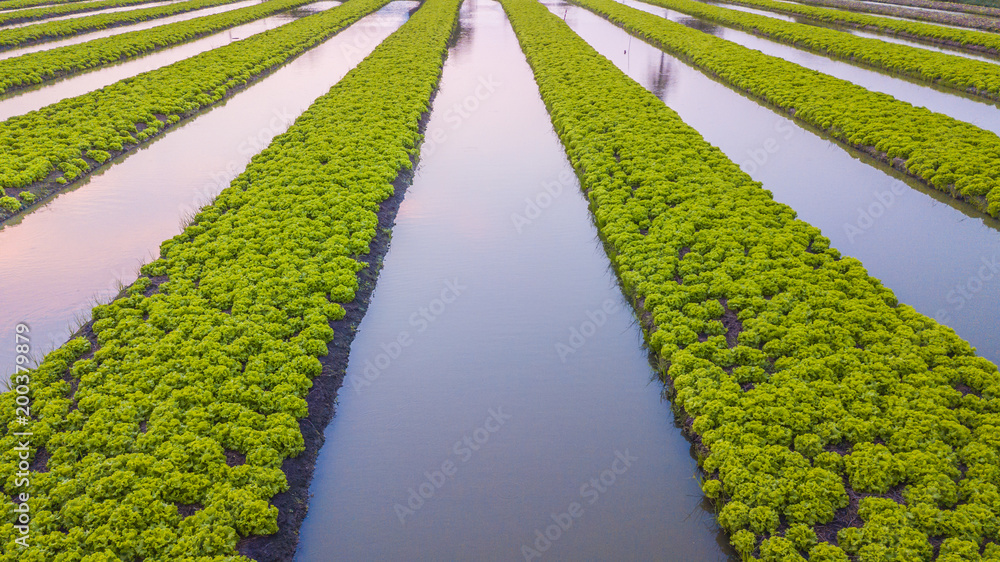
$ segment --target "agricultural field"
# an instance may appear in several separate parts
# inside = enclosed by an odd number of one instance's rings
[[[1000,38],[989,28],[996,6],[923,0],[248,0],[4,0],[0,4],[0,337],[0,561],[613,560],[831,562],[1000,560]]]

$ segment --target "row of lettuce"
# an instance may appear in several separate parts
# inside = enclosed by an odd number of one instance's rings
[[[36,8],[13,11],[0,12],[0,25],[5,25],[55,17],[59,16],[113,8],[125,7],[157,1],[159,0],[98,0],[94,1],[54,4]]]
[[[20,9],[43,5],[54,4],[61,4],[65,3],[78,2],[83,0],[0,0],[0,10],[9,10]]]
[[[307,4],[315,0],[269,0],[263,3],[194,19],[92,40],[84,43],[40,51],[0,60],[0,95],[41,84],[51,80],[117,63],[126,60],[140,57],[155,51],[196,39],[201,37]]]
[[[743,558],[773,561],[930,560],[939,542],[939,560],[977,560],[984,544],[987,558],[1000,559],[997,536],[1000,525],[1000,373],[951,330],[901,304],[853,258],[842,258],[818,229],[801,221],[653,95],[627,77],[571,31],[562,20],[534,0],[501,0],[531,65],[555,127],[579,176],[610,258],[675,391],[675,404],[697,442],[706,479],[702,489],[719,503],[718,520]]]
[[[7,50],[23,46],[60,39],[87,32],[133,24],[149,20],[171,16],[193,11],[233,3],[241,0],[188,0],[183,2],[176,2],[160,6],[117,12],[99,14],[41,23],[20,27],[0,29],[0,50]]]
[[[751,33],[806,50],[890,73],[928,82],[992,100],[1000,100],[1000,65],[959,56],[858,36],[828,28],[801,25],[755,14],[731,10],[692,0],[644,0],[648,3],[695,16],[716,23]]]
[[[860,149],[941,191],[966,202],[995,217],[1000,216],[1000,136],[967,123],[856,85],[756,51],[610,0],[569,0],[602,16],[699,68],[734,88],[746,92],[849,145]]]
[[[998,3],[994,0],[985,0],[984,5],[976,5],[975,3],[954,1],[920,0],[879,0],[885,4],[897,5],[956,12],[963,12],[996,17],[1000,17],[1000,7],[995,7]],[[991,2],[993,6],[988,5]]]
[[[903,20],[805,5],[776,0],[718,0],[721,2],[755,8],[806,19],[825,24],[842,26],[913,39],[919,41],[956,47],[1000,58],[1000,35],[983,31],[953,28],[913,21]]]
[[[97,560],[235,560],[240,537],[275,533],[278,510],[269,501],[289,487],[281,463],[304,450],[299,420],[307,415],[307,396],[333,334],[329,323],[346,315],[342,303],[353,301],[364,254],[377,231],[379,205],[394,193],[394,179],[411,165],[420,138],[419,123],[429,105],[457,17],[459,0],[426,0],[414,16],[279,136],[182,233],[161,245],[161,257],[143,268],[143,276],[116,301],[94,308],[92,329],[97,343],[78,337],[49,355],[30,375],[32,463],[43,449],[48,456],[44,468],[31,473],[31,546],[24,550],[14,542],[18,534],[9,515],[0,522],[0,561]],[[10,452],[18,445],[14,393],[0,394],[0,449],[6,452],[0,463],[3,512],[12,514],[11,497],[19,493]]]
[[[957,26],[995,32],[1000,30],[1000,20],[975,14],[963,13],[928,11],[878,2],[850,0],[794,0],[798,3],[813,6],[819,6],[861,13],[925,21],[933,23]]]
[[[389,0],[353,0],[346,4],[320,12],[245,39],[112,84],[93,92],[62,100],[38,110],[10,118],[0,123],[0,143],[5,149],[0,155],[0,187],[7,192],[0,206],[0,217],[8,216],[14,203],[30,204],[20,193],[29,190],[32,199],[49,194],[82,177],[114,156],[125,152],[163,132],[165,128],[216,104],[231,94],[279,67],[360,18],[387,4]]]

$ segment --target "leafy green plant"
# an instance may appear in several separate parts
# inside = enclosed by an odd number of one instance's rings
[[[22,205],[20,201],[19,202],[17,198],[9,196],[0,197],[0,208],[8,212],[12,213],[16,212],[21,209]]]

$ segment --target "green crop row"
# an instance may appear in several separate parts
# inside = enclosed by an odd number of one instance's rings
[[[958,12],[970,13],[995,17],[1000,17],[1000,8],[992,7],[988,5],[978,5],[971,3],[962,3],[954,1],[918,0],[876,0],[884,4],[906,6]]]
[[[761,9],[792,16],[802,17],[818,22],[872,31],[888,35],[893,35],[942,45],[958,47],[1000,58],[1000,35],[981,31],[950,28],[921,22],[898,20],[870,15],[862,14],[773,0],[718,0],[727,3]]]
[[[826,28],[796,24],[754,14],[721,8],[693,0],[643,0],[648,3],[678,11],[813,52],[883,71],[929,82],[993,100],[1000,100],[1000,65],[978,60],[858,36]]]
[[[890,4],[885,4],[873,2],[861,2],[853,0],[794,0],[800,4],[827,7],[839,10],[925,21],[933,23],[979,29],[986,31],[1000,31],[1000,21],[992,18],[968,13],[945,13],[916,9]]]
[[[346,4],[300,19],[277,28],[115,83],[90,93],[62,100],[38,110],[0,122],[0,143],[5,149],[0,155],[0,186],[10,191],[29,187],[43,194],[77,179],[115,155],[120,154],[161,133],[165,128],[216,104],[232,93],[281,65],[374,10],[386,4],[390,0],[352,0]]]
[[[93,40],[85,43],[55,48],[0,60],[0,95],[19,89],[41,84],[50,80],[139,57],[164,48],[196,39],[204,36],[310,3],[315,0],[269,0],[264,3],[185,21]]]
[[[271,143],[182,233],[161,245],[161,257],[143,268],[144,275],[116,301],[94,308],[92,329],[97,343],[78,337],[46,357],[37,369],[21,374],[30,388],[30,425],[17,424],[15,391],[0,395],[0,484],[4,516],[0,525],[0,561],[45,562],[52,560],[234,560],[239,538],[276,532],[278,511],[269,502],[289,485],[281,463],[304,450],[299,420],[307,415],[306,397],[333,336],[330,322],[342,318],[359,285],[357,274],[377,229],[380,204],[394,193],[394,179],[411,166],[421,135],[418,127],[440,75],[447,44],[457,20],[459,0],[426,0],[412,18]],[[16,483],[15,432],[31,431],[29,463],[45,465],[30,471],[30,548],[20,549],[11,497],[26,491]]]
[[[0,2],[0,10],[10,10],[19,9],[51,4],[59,4],[80,2],[85,0],[4,0]]]
[[[976,552],[985,542],[987,559],[1000,560],[1000,437],[1000,373],[951,330],[901,304],[853,258],[842,258],[818,229],[800,220],[652,94],[634,82],[572,32],[562,20],[534,0],[501,0],[529,61],[556,130],[579,177],[609,257],[675,392],[674,403],[696,442],[706,477],[702,489],[720,505],[718,519],[745,560],[829,562],[930,560],[934,541],[942,540],[939,560],[957,560],[955,553]]]
[[[968,202],[995,217],[1000,216],[1000,136],[967,123],[904,102],[882,93],[872,92],[854,84],[730,42],[610,0],[569,0],[574,3],[600,14],[629,31],[646,39],[737,89],[748,93],[845,143],[870,153],[941,191]]]
[[[1000,9],[1000,0],[949,0],[945,3],[951,4],[964,5],[981,6],[993,8]]]
[[[54,17],[58,16],[104,9],[122,7],[158,1],[159,0],[99,0],[95,1],[55,4],[32,9],[4,12],[0,12],[0,25],[4,25]]]
[[[37,43],[55,40],[87,32],[127,25],[235,2],[240,0],[187,0],[189,1],[148,8],[119,12],[100,14],[49,22],[44,22],[23,27],[0,29],[0,51]]]

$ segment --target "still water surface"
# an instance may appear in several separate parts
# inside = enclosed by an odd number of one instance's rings
[[[637,325],[616,284],[579,187],[541,101],[530,70],[500,6],[493,1],[467,0],[462,7],[460,38],[450,52],[432,110],[416,176],[401,205],[391,243],[370,306],[352,346],[346,381],[317,463],[309,512],[301,530],[297,561],[358,560],[524,560],[523,547],[534,548],[540,531],[556,536],[543,555],[550,560],[728,560],[717,527],[702,500],[695,463],[648,364]],[[572,525],[552,532],[553,516]],[[580,516],[564,515],[577,503]],[[393,347],[402,335],[408,346]]]

